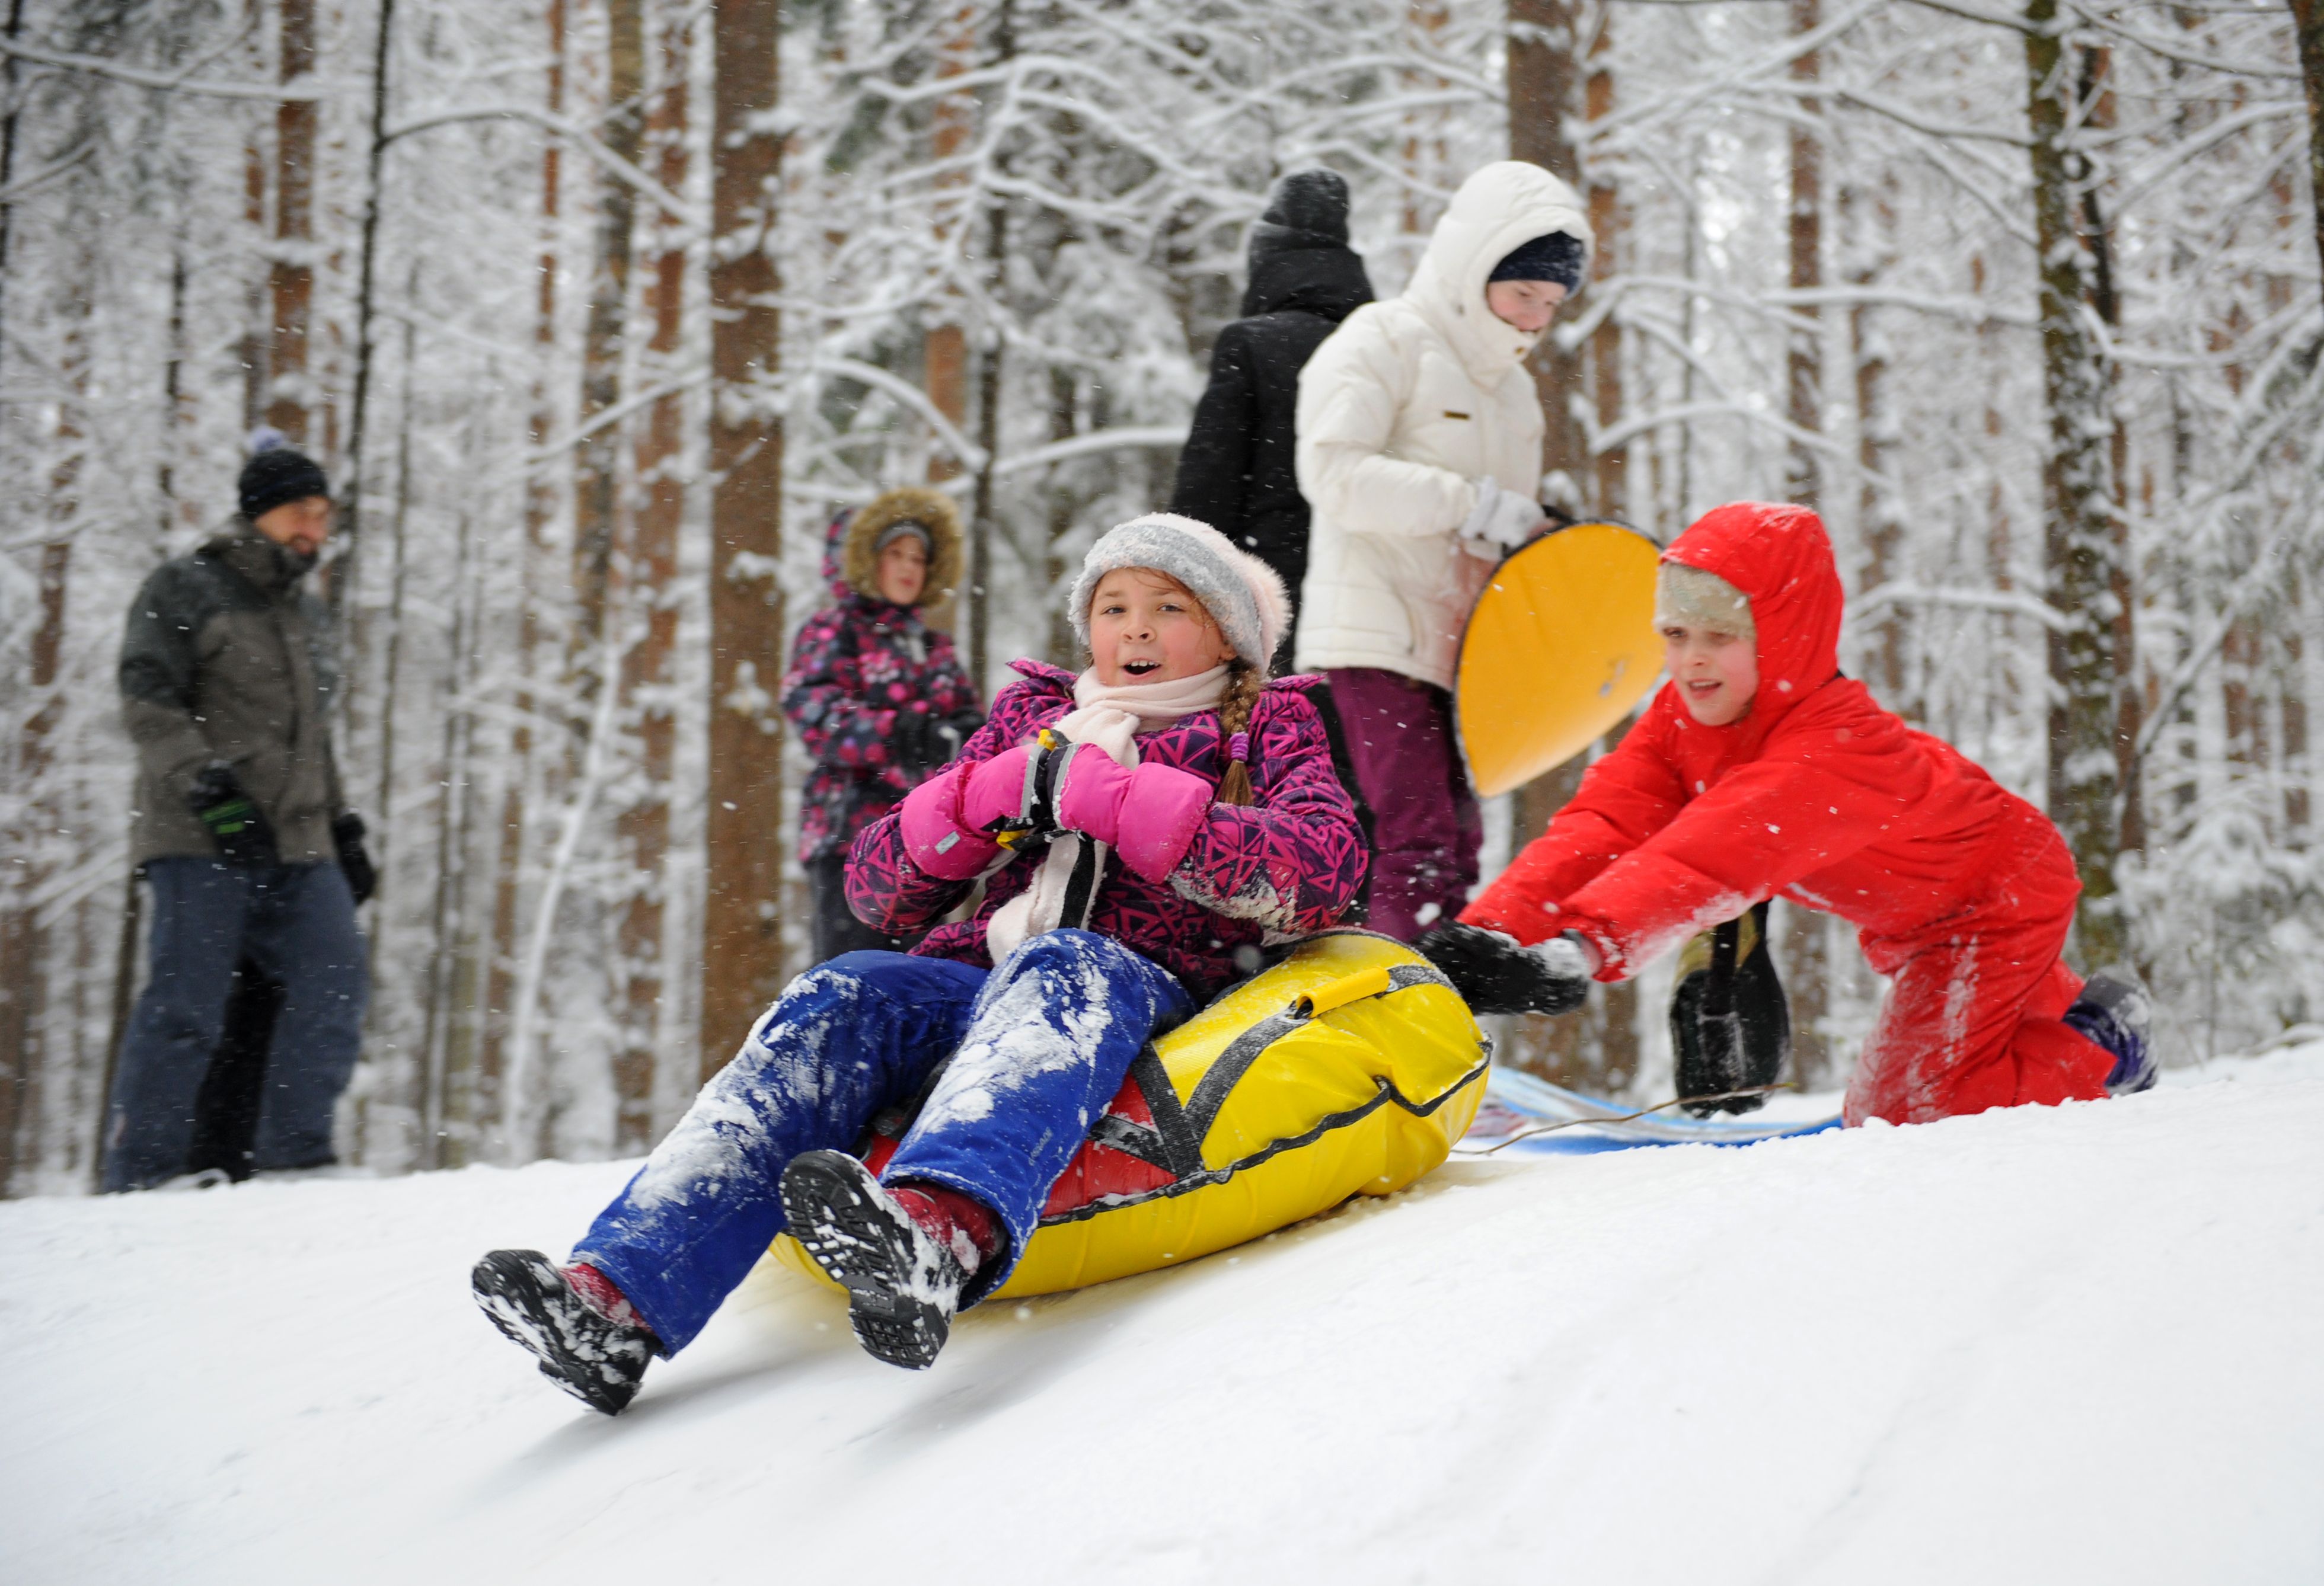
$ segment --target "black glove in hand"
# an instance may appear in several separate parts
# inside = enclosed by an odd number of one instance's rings
[[[957,719],[937,717],[925,712],[906,710],[898,711],[891,731],[891,752],[899,769],[912,781],[918,783],[952,761],[981,720],[964,729]]]
[[[335,817],[330,827],[338,863],[357,906],[368,901],[376,891],[377,873],[363,842],[367,828],[360,816],[349,811]]]
[[[272,866],[278,861],[278,850],[271,826],[263,812],[243,788],[232,766],[223,762],[214,762],[203,768],[187,794],[188,805],[212,838],[223,860],[233,866]]]
[[[1578,943],[1561,938],[1526,949],[1504,933],[1458,922],[1434,930],[1415,943],[1416,949],[1437,967],[1478,1015],[1532,1013],[1560,1014],[1582,1007],[1591,979],[1588,961]]]

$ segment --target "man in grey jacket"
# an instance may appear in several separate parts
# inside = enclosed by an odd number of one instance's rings
[[[301,587],[331,529],[331,504],[323,471],[304,454],[281,445],[254,454],[240,475],[240,512],[231,529],[153,573],[130,607],[119,674],[124,723],[139,752],[132,855],[152,890],[151,976],[127,1029],[109,1105],[102,1187],[110,1191],[154,1187],[188,1171],[198,1087],[219,1038],[235,967],[244,959],[285,989],[270,1045],[252,1166],[263,1172],[330,1165],[333,1109],[356,1062],[366,991],[364,951],[354,912],[373,884],[359,818],[346,811],[332,755],[327,718],[336,682],[326,607]]]

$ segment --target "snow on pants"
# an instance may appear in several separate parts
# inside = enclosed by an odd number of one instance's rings
[[[1917,1123],[2014,1105],[2102,1097],[2115,1058],[2061,1020],[2083,984],[2061,958],[2079,894],[2072,862],[2062,842],[2055,842],[1970,918],[1910,941],[1865,938],[1866,957],[1892,982],[1844,1100],[1844,1118],[1850,1127],[1875,1116],[1896,1123]]]
[[[927,1097],[881,1178],[944,1184],[991,1207],[1009,1233],[1009,1249],[978,1271],[964,1305],[1000,1286],[1036,1228],[1047,1196],[1148,1040],[1194,1012],[1191,996],[1169,972],[1108,938],[1072,929],[1035,936],[991,972],[950,960],[879,951],[846,953],[798,977],[576,1248],[573,1259],[595,1265],[618,1285],[671,1353],[687,1344],[785,1227],[778,1185],[790,1159],[811,1149],[855,1150],[881,1113]]]
[[[1482,830],[1480,812],[1462,765],[1453,724],[1452,695],[1443,689],[1383,668],[1328,670],[1332,706],[1362,803],[1369,813],[1372,848],[1366,886],[1367,927],[1409,943],[1435,923],[1451,921],[1462,910],[1477,878]]]
[[[245,957],[285,989],[269,1050],[252,1161],[257,1170],[297,1169],[333,1161],[333,1109],[357,1061],[367,990],[365,957],[351,891],[336,862],[240,867],[198,857],[150,859],[143,867],[153,900],[150,978],[126,1030],[109,1103],[102,1187],[107,1191],[149,1187],[185,1171],[194,1138],[197,1096],[220,1038],[235,967]]]

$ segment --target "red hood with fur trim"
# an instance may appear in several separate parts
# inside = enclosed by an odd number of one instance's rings
[[[1761,682],[1747,716],[1725,728],[1703,728],[1688,715],[1674,686],[1666,683],[1616,749],[1591,765],[1573,801],[1461,917],[1533,942],[1571,929],[1589,936],[1607,960],[1601,979],[1621,979],[1660,952],[1777,893],[1858,923],[1874,967],[1886,972],[1925,936],[2022,905],[2006,885],[2062,840],[2046,818],[1942,741],[1909,728],[1836,667],[1843,594],[1827,536],[1815,513],[1795,506],[1738,503],[1711,511],[1670,545],[1664,557],[1717,574],[1751,598]]]

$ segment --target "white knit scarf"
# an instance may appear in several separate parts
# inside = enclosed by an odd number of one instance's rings
[[[1093,669],[1074,681],[1075,709],[1050,725],[1050,729],[1074,743],[1102,748],[1124,768],[1139,764],[1136,738],[1219,705],[1227,692],[1229,668],[1223,664],[1201,674],[1168,682],[1108,687],[1098,683]],[[1068,831],[1056,833],[1030,886],[995,912],[987,926],[987,950],[996,966],[1028,939],[1065,924],[1081,925],[1095,896],[1111,851],[1109,846]],[[1081,919],[1065,920],[1066,902],[1075,894],[1074,873],[1084,863],[1084,846],[1089,848],[1089,869],[1079,890]]]

